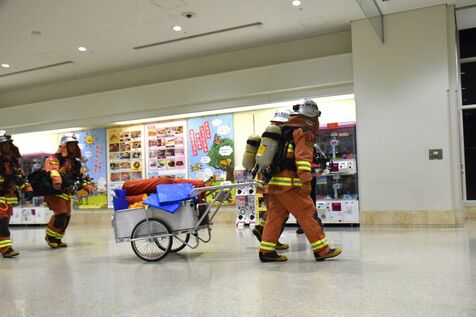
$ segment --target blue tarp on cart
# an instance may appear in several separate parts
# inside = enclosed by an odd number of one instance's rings
[[[160,203],[167,203],[180,202],[191,198],[190,194],[194,187],[193,185],[186,183],[180,184],[163,184],[157,185],[157,191],[158,199]]]
[[[190,199],[190,194],[194,187],[193,185],[186,183],[181,184],[162,184],[157,186],[157,193],[149,196],[143,203],[156,208],[161,209],[170,213],[175,213],[181,205],[182,201]]]

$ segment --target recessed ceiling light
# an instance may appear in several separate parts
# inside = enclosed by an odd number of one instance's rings
[[[178,25],[174,25],[172,29],[177,32],[181,31],[182,29],[182,27]]]
[[[78,50],[82,52],[84,52],[88,50],[86,48],[81,46],[82,47],[78,47]]]
[[[290,3],[294,6],[296,6],[296,7],[301,5],[301,1],[297,0],[294,0]]]
[[[1,67],[5,68],[9,68],[11,66],[8,64],[3,64],[2,62]]]

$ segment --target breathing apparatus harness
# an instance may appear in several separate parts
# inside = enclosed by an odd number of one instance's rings
[[[281,170],[287,169],[295,171],[297,170],[294,159],[290,159],[286,158],[289,145],[295,146],[293,137],[294,127],[282,126],[281,129],[281,135],[266,135],[267,132],[263,133],[263,137],[274,138],[279,144],[275,153],[271,165],[266,169],[260,169],[257,163],[253,172],[253,177],[259,172],[262,177],[263,183],[267,184],[276,173]]]
[[[71,159],[73,166],[72,170],[66,173],[61,173],[62,181],[62,189],[66,191],[76,191],[81,189],[82,185],[81,164],[80,160],[74,158]],[[67,158],[63,157],[60,153],[55,153],[54,155],[59,162],[59,167],[65,166]]]
[[[0,195],[3,195],[9,192],[9,189],[14,186],[20,186],[26,182],[26,177],[22,175],[20,166],[17,159],[8,158],[0,155],[0,173],[4,178],[4,182],[2,187],[0,190]],[[7,174],[6,165],[9,164],[11,168],[11,172]]]
[[[82,180],[81,169],[81,163],[78,159],[74,158],[72,160],[73,167],[72,171],[65,173],[61,173],[62,183],[61,190],[55,190],[53,186],[52,180],[49,173],[42,169],[37,170],[29,174],[28,178],[30,183],[33,188],[33,196],[43,196],[58,195],[63,193],[66,191],[77,191],[81,189],[83,184]],[[59,162],[60,168],[64,166],[66,163],[67,158],[65,158],[59,153],[55,153],[54,156]]]

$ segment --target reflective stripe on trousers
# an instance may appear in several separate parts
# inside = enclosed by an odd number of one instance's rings
[[[268,251],[275,251],[276,249],[276,243],[269,242],[265,241],[262,241],[260,245],[260,249]]]
[[[285,186],[300,187],[302,186],[301,182],[299,178],[285,177],[277,177],[275,176],[274,178],[273,176],[268,184],[270,185],[279,186]]]
[[[0,241],[0,249],[7,247],[11,247],[12,245],[12,241],[10,240],[4,240]]]

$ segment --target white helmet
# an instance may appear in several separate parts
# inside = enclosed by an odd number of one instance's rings
[[[321,112],[319,110],[317,105],[314,101],[310,99],[306,99],[301,103],[293,106],[294,113],[297,114],[306,115],[304,116],[311,117],[320,116]]]
[[[274,122],[279,122],[284,123],[288,121],[289,115],[293,113],[293,111],[288,109],[280,109],[275,112],[274,117],[269,121]]]
[[[61,137],[60,144],[61,145],[63,145],[69,142],[78,142],[78,140],[75,134],[73,133],[66,133]]]
[[[9,142],[14,140],[11,139],[11,135],[7,134],[8,133],[4,130],[0,130],[0,143]]]

